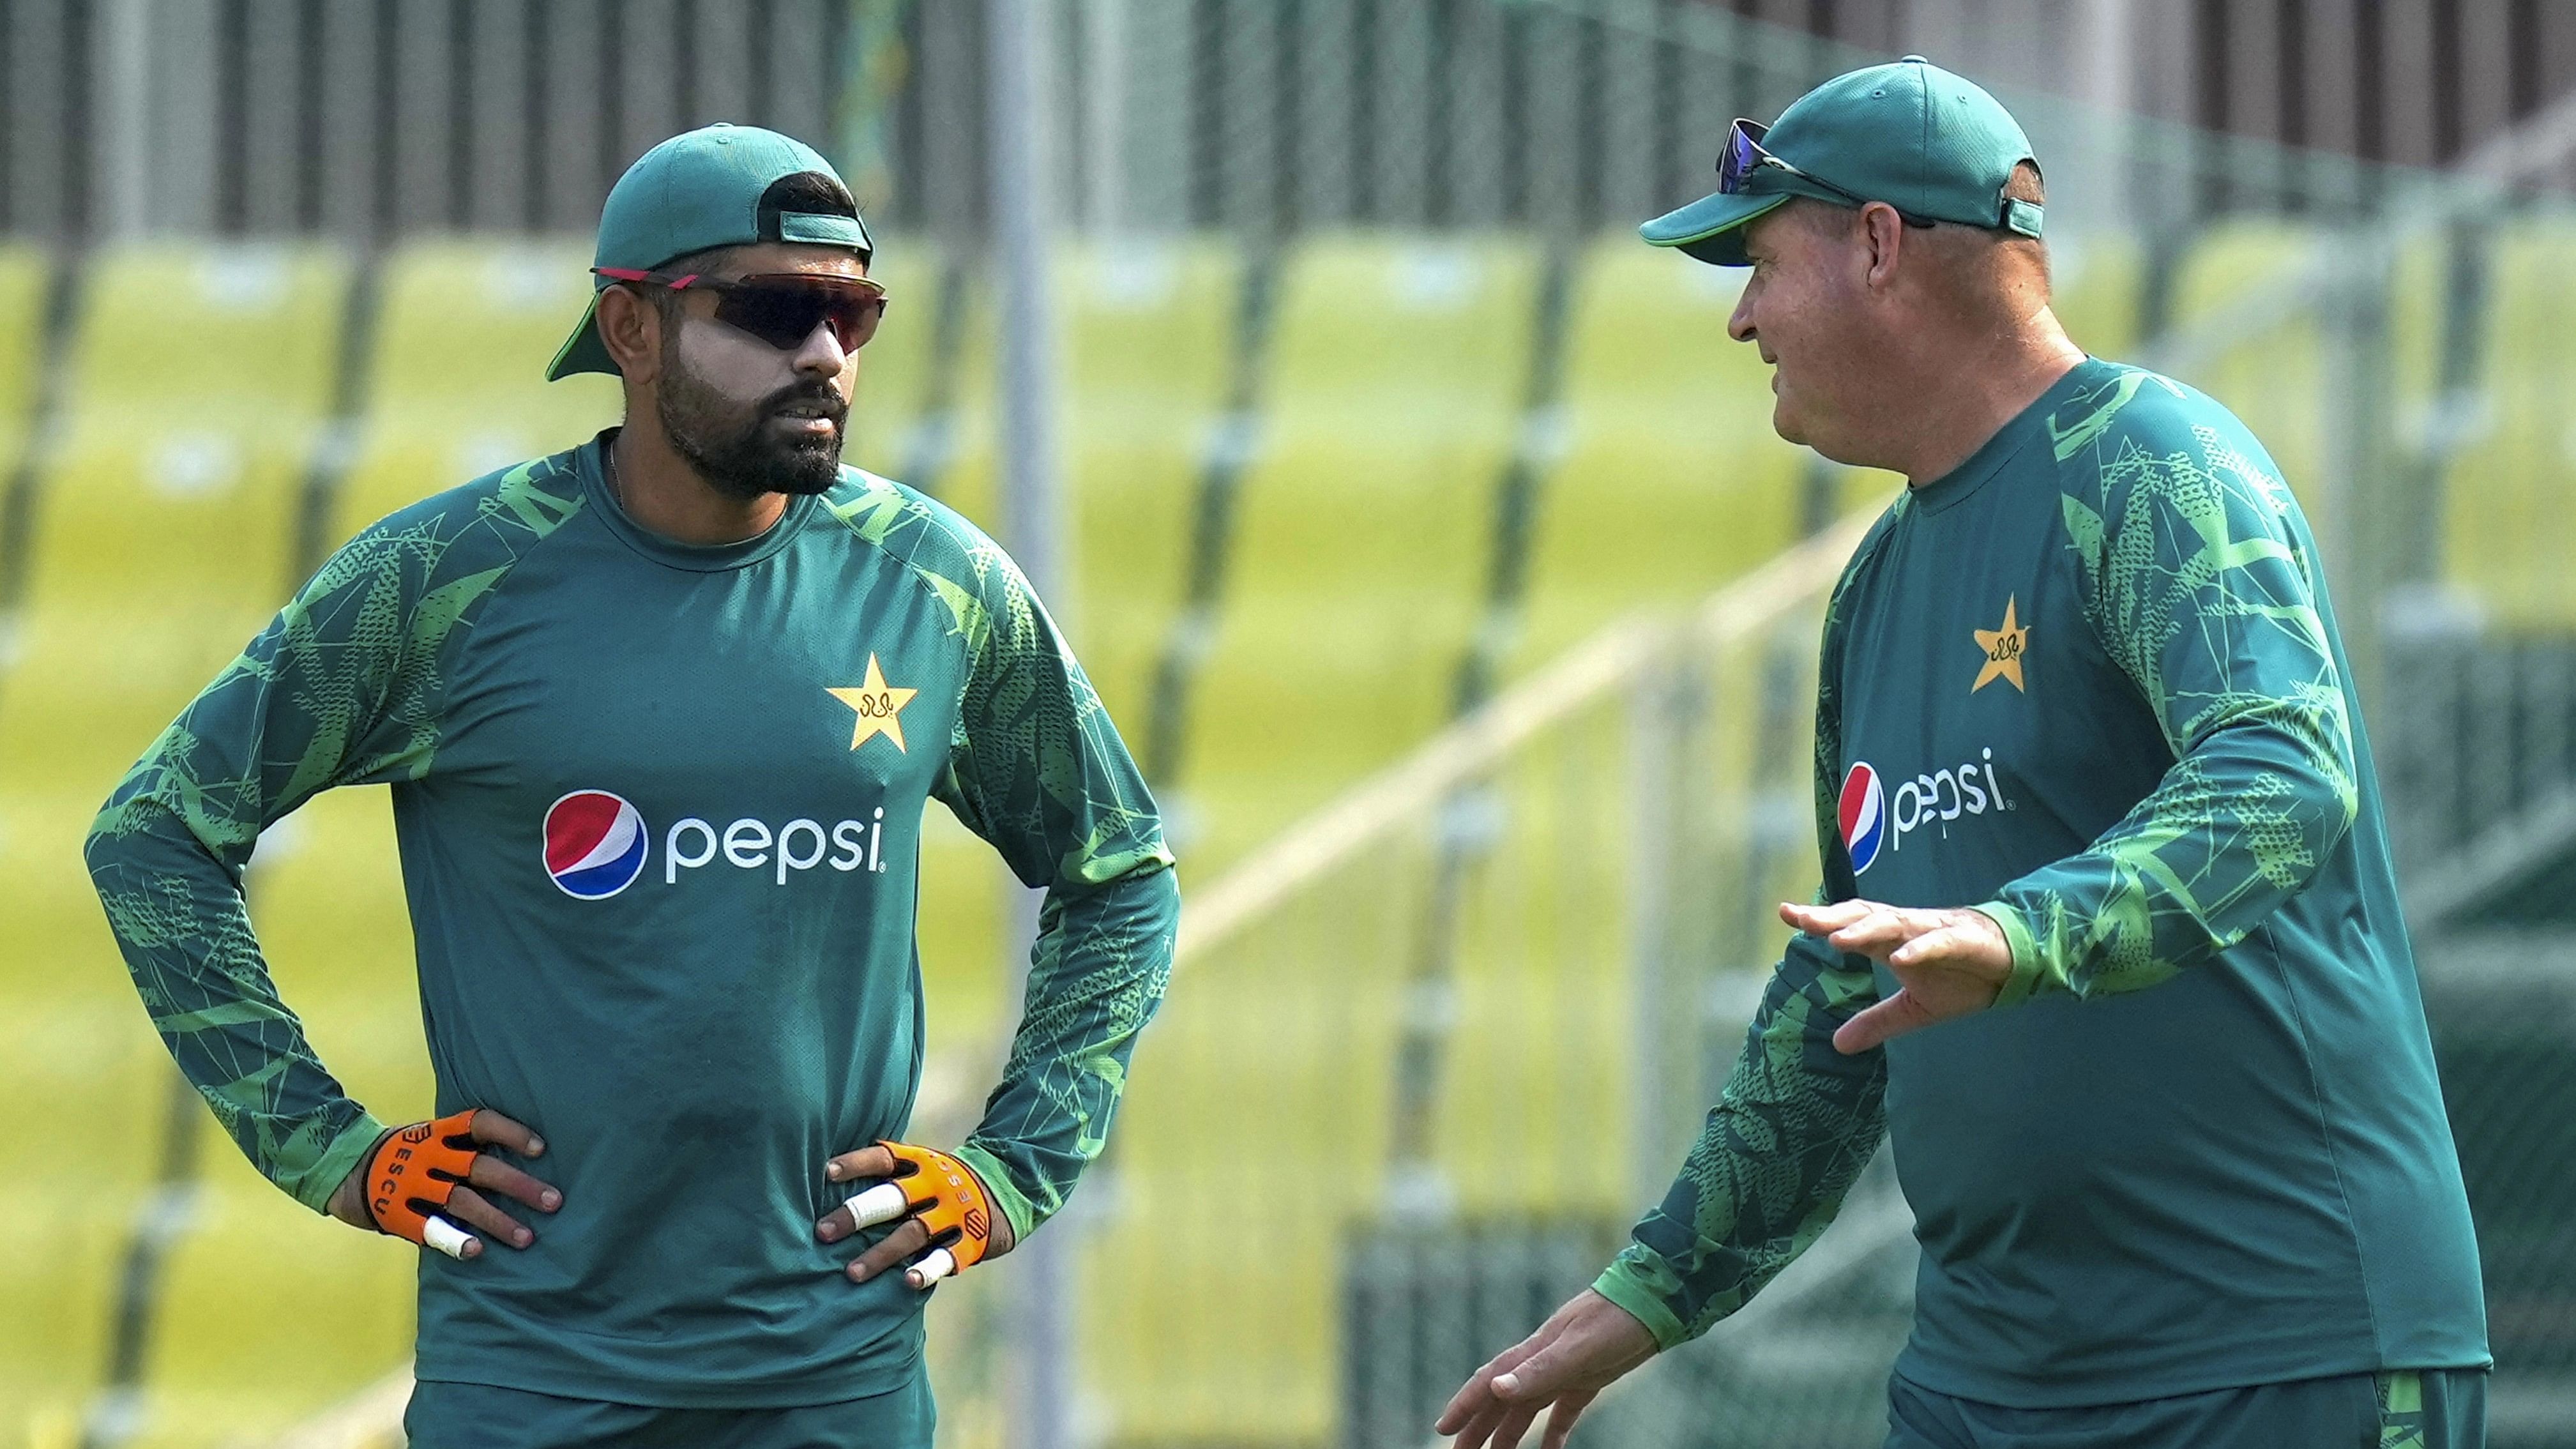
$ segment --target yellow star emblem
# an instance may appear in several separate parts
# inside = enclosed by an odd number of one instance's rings
[[[891,740],[899,752],[906,752],[906,745],[899,718],[901,710],[917,695],[917,689],[893,687],[887,684],[881,672],[878,657],[872,653],[869,657],[862,685],[854,688],[829,688],[828,692],[856,712],[857,717],[850,747],[853,751],[873,736],[881,734]]]
[[[1972,695],[1997,678],[2005,679],[2019,692],[2026,692],[2023,671],[2023,659],[2030,629],[2017,624],[2017,596],[2009,596],[2001,625],[1997,630],[1972,630],[1977,646],[1985,657],[1985,661],[1971,688]]]

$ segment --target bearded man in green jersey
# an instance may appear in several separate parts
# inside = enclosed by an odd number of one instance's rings
[[[1438,1424],[1466,1449],[1516,1445],[1542,1412],[1552,1449],[1602,1386],[1735,1311],[1821,1231],[1882,1137],[1890,1139],[1921,1247],[1914,1330],[1890,1380],[1890,1449],[2089,1444],[2207,1449],[2482,1443],[2486,1345],[2476,1249],[2403,924],[2366,740],[2308,525],[2263,446],[2218,402],[2155,373],[2086,358],[2049,314],[2039,167],[2018,124],[1982,89],[1913,57],[1829,80],[1766,127],[1736,122],[1717,193],[1643,227],[1647,241],[1751,272],[1729,330],[1774,364],[1777,431],[1838,461],[1901,472],[1910,485],[1862,543],[1831,598],[1822,646],[1815,781],[1823,886],[1816,905],[1782,907],[1794,936],[1751,1025],[1744,1053],[1675,1185],[1593,1287],[1471,1378]]]
[[[830,165],[779,134],[720,125],[673,138],[638,160],[609,195],[598,238],[596,298],[549,372],[622,375],[625,426],[408,507],[353,539],[149,751],[99,817],[88,859],[139,990],[176,1059],[256,1166],[306,1205],[422,1244],[416,1390],[406,1422],[412,1445],[927,1445],[935,1418],[921,1359],[924,1289],[1023,1238],[1060,1207],[1106,1134],[1135,1037],[1161,1000],[1178,900],[1154,806],[1098,700],[1018,569],[974,526],[922,494],[838,462],[859,359],[889,300],[866,274],[875,244]],[[239,874],[260,832],[321,788],[390,781],[438,1093],[437,1120],[393,1131],[340,1090],[275,992],[243,908]],[[914,929],[919,822],[934,797],[993,845],[1025,883],[1046,888],[1023,1022],[982,1123],[953,1154],[904,1142],[925,1037]]]

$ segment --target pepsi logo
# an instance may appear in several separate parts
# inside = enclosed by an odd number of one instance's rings
[[[1887,811],[1884,791],[1878,772],[1866,762],[1857,762],[1849,769],[1841,788],[1838,809],[1840,831],[1855,875],[1866,872],[1877,858],[1886,837]]]
[[[638,809],[621,797],[602,790],[578,790],[562,796],[548,809],[544,824],[545,866],[557,887],[578,900],[601,900],[618,894],[639,878],[648,853],[650,838]]]

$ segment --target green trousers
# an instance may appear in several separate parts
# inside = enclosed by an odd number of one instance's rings
[[[2115,1444],[2123,1449],[2484,1449],[2487,1371],[2476,1369],[2383,1372],[2247,1387],[2124,1404],[2056,1409],[2014,1409],[1944,1396],[1898,1376],[1891,1380],[1889,1449],[2084,1449]]]
[[[677,1409],[583,1400],[477,1384],[423,1382],[416,1386],[403,1422],[411,1449],[931,1449],[937,1414],[925,1370],[905,1387],[882,1395],[810,1407],[755,1409]]]

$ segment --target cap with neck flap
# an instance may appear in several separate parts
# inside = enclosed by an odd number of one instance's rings
[[[715,247],[774,241],[846,247],[864,263],[873,257],[873,240],[837,172],[819,153],[793,138],[762,128],[719,123],[675,136],[652,148],[629,167],[606,198],[593,263],[602,268],[652,270],[675,258]],[[596,294],[612,282],[596,277],[593,303],[546,371],[550,381],[578,372],[619,373],[596,330]],[[836,198],[842,210],[789,209],[788,199],[810,208],[817,192]],[[782,187],[780,183],[802,176],[830,184]]]
[[[1761,141],[1767,151],[1802,172],[1858,197],[1886,202],[1908,216],[2040,236],[2042,207],[2004,195],[2016,165],[2037,162],[2026,134],[2002,104],[1981,87],[1914,54],[1895,62],[1848,72],[1816,86],[1784,110]],[[1641,225],[1639,234],[1652,245],[1676,247],[1712,265],[1746,266],[1741,228],[1797,195],[1851,207],[1852,199],[1772,166],[1754,170],[1741,192],[1713,194]]]

